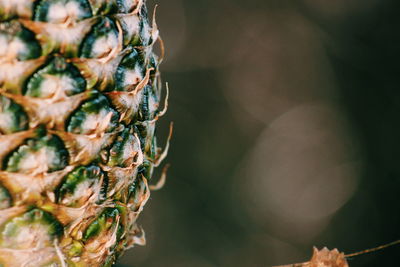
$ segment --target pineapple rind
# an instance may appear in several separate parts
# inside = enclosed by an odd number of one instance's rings
[[[40,70],[35,73],[28,79],[24,95],[32,97],[45,98],[50,98],[57,94],[61,97],[64,96],[69,96],[81,93],[86,90],[86,80],[82,76],[77,68],[70,63],[67,63],[63,57],[56,56]]]
[[[56,190],[56,202],[65,206],[77,208],[81,207],[86,204],[86,202],[88,199],[87,192],[92,193],[107,185],[104,183],[102,184],[104,178],[104,174],[100,167],[94,165],[88,166],[80,166],[76,168],[71,172],[66,175],[63,179]],[[99,195],[99,200],[101,200],[101,195]]]
[[[136,221],[150,195],[148,182],[154,169],[163,157],[155,139],[155,123],[161,113],[158,106],[161,99],[157,57],[151,50],[158,37],[156,24],[150,25],[144,0],[0,0],[0,266],[14,267],[61,267],[112,266],[116,259],[128,248],[136,244],[144,244],[144,236]]]
[[[1,109],[0,118],[0,132],[3,134],[9,134],[22,131],[28,129],[28,117],[26,113],[21,106],[17,104],[9,98],[0,95],[0,111]]]
[[[0,210],[9,208],[10,206],[11,208],[12,202],[11,197],[8,191],[4,186],[0,185]]]

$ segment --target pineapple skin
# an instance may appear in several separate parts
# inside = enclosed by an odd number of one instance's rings
[[[145,0],[0,0],[0,267],[60,267],[111,266],[124,251],[136,244],[144,244],[144,234],[136,221],[150,195],[149,181],[155,167],[159,165],[166,154],[168,145],[164,151],[158,148],[155,135],[155,122],[165,113],[166,101],[161,111],[161,86],[158,68],[161,61],[152,51],[153,44],[159,39],[157,27],[154,20],[150,26]]]

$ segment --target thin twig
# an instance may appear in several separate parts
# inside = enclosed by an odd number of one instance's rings
[[[392,246],[400,244],[400,240],[396,240],[396,241],[373,248],[364,250],[362,251],[349,254],[345,255],[346,258],[354,257],[357,256],[370,253],[384,249]]]

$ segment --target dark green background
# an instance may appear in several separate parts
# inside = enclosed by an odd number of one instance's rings
[[[248,267],[260,267],[306,261],[311,257],[312,246],[335,248],[348,253],[380,245],[400,238],[399,194],[400,188],[400,30],[399,1],[379,0],[158,0],[157,20],[168,51],[162,67],[163,80],[169,83],[171,92],[169,113],[161,119],[158,134],[163,145],[170,120],[175,122],[175,130],[167,162],[171,163],[167,185],[160,191],[154,192],[139,221],[146,231],[148,246],[131,249],[120,261],[119,267]],[[360,256],[349,261],[350,266],[399,266],[399,246],[369,255]],[[301,214],[303,209],[307,214],[322,213],[347,189],[347,194],[334,210],[315,220]],[[279,199],[286,199],[286,215],[282,218],[278,200],[276,208],[269,201],[271,192]],[[348,163],[357,169],[356,176],[345,168],[329,179],[333,167]],[[317,194],[308,201],[306,188]],[[331,182],[337,182],[337,187],[331,189]],[[272,177],[277,169],[280,177]],[[280,185],[274,188],[274,182],[274,178]],[[156,1],[148,1],[151,8]]]

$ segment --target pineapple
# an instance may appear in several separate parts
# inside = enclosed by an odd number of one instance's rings
[[[147,184],[153,172],[166,155],[167,146],[163,152],[157,145],[155,134],[155,124],[158,118],[164,114],[167,103],[161,108],[161,88],[158,68],[161,61],[152,51],[153,44],[159,39],[157,27],[154,21],[150,25],[144,0],[0,0],[0,267],[60,267],[111,266],[124,251],[135,244],[144,244],[144,236],[136,221],[149,197],[151,187]]]

